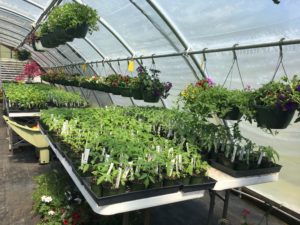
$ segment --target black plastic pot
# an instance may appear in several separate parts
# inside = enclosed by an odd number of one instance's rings
[[[124,97],[131,97],[132,96],[131,89],[130,88],[120,87],[119,86],[120,94]]]
[[[136,89],[132,89],[132,92],[131,90],[133,98],[137,100],[143,100],[143,95],[142,91],[138,88]]]
[[[54,48],[59,46],[60,42],[55,39],[55,37],[53,37],[53,33],[47,33],[49,34],[40,37],[40,40],[43,46],[43,47],[50,48]]]
[[[295,111],[295,109],[288,111],[282,111],[282,110],[278,108],[274,108],[263,106],[257,106],[259,105],[255,106],[256,110],[256,116],[257,126],[266,128],[271,129],[285,129],[290,123],[294,115]]]
[[[243,115],[240,111],[238,107],[233,107],[231,111],[227,112],[222,118],[222,119],[227,120],[240,120]]]
[[[158,96],[154,95],[152,91],[144,91],[143,94],[143,98],[145,102],[155,103],[159,101],[160,96]]]
[[[56,30],[55,28],[54,34],[56,35],[56,39],[61,42],[61,44],[66,42],[70,42],[73,41],[74,37],[73,39],[73,36],[66,33],[66,30],[65,30],[61,28],[57,28]]]
[[[261,168],[245,170],[235,170],[231,168],[229,168],[219,163],[214,160],[210,160],[210,165],[215,168],[228,174],[231,176],[236,177],[243,177],[259,175],[272,173],[276,173],[280,171],[282,166],[277,164],[273,164],[273,167],[265,168]]]
[[[120,95],[121,93],[120,92],[120,88],[118,87],[110,87],[110,92],[115,95]]]
[[[74,28],[71,28],[66,30],[66,33],[74,38],[85,38],[86,35],[88,31],[89,27],[86,23],[83,23],[78,25]]]

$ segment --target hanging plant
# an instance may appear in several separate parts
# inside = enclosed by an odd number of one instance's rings
[[[264,85],[260,88],[254,92],[252,97],[256,111],[256,119],[258,126],[263,127],[270,129],[283,129],[287,127],[290,123],[293,117],[296,110],[299,110],[300,100],[300,82],[299,78],[295,75],[290,81],[287,76],[282,77],[280,81],[272,81]]]
[[[52,47],[56,47],[60,44],[63,44],[68,41],[72,41],[74,37],[75,38],[84,38],[89,31],[90,35],[93,31],[97,31],[99,29],[97,24],[99,17],[96,10],[88,6],[82,4],[76,3],[67,3],[61,6],[57,6],[53,9],[49,15],[48,20],[44,22],[39,30],[39,35],[41,39],[43,46],[51,48]]]
[[[15,55],[16,59],[21,60],[19,61],[24,61],[30,58],[31,57],[31,53],[25,50],[18,50]]]

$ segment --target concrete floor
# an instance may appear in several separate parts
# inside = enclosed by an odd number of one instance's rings
[[[34,184],[32,177],[51,169],[52,165],[39,165],[32,149],[22,149],[15,151],[13,155],[8,149],[8,143],[5,126],[1,115],[0,124],[0,225],[34,225],[38,219],[31,214],[32,206],[32,202],[31,195],[34,188]],[[208,213],[209,197],[207,193],[204,198],[175,204],[158,207],[151,209],[151,225],[205,225]],[[229,206],[228,217],[231,225],[241,225],[241,220],[242,210],[245,208],[249,209],[251,213],[249,217],[250,224],[258,224],[265,213],[254,205],[231,194]],[[217,199],[213,224],[217,225],[222,212],[222,204],[221,200]],[[269,225],[285,225],[286,223],[270,215],[269,220]],[[266,224],[265,220],[260,224]]]

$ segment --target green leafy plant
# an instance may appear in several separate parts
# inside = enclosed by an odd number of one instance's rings
[[[21,60],[19,61],[23,61],[29,59],[31,57],[31,53],[25,50],[19,50],[17,51],[16,51],[15,55],[16,59]]]

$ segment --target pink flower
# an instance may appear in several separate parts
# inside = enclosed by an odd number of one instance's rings
[[[242,212],[242,215],[245,217],[249,215],[250,215],[250,211],[248,209],[244,208]]]

